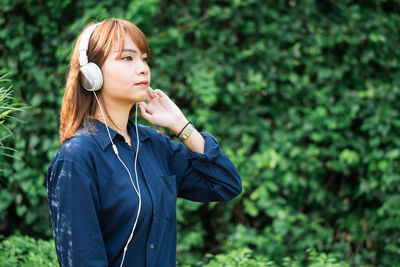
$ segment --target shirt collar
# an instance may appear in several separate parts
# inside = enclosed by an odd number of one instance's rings
[[[102,150],[106,150],[104,149],[111,143],[106,127],[104,123],[96,119],[90,121],[91,125],[88,130],[89,134],[92,135],[99,144]],[[149,138],[148,134],[141,128],[143,127],[138,126],[138,130],[139,138],[140,142],[142,142],[148,138]],[[128,130],[131,136],[136,136],[135,124],[130,120],[128,120]],[[108,127],[109,129],[110,135],[112,140],[114,140],[117,135],[119,135],[117,132],[110,127]]]

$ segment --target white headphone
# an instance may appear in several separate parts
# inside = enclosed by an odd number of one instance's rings
[[[122,259],[120,265],[122,267],[123,265],[128,246],[132,239],[137,224],[141,209],[141,195],[137,172],[137,162],[139,150],[139,137],[137,123],[138,106],[136,102],[135,121],[135,128],[136,132],[137,144],[134,164],[134,168],[136,179],[136,186],[132,178],[132,176],[128,168],[121,158],[120,158],[118,150],[111,137],[110,133],[105,117],[104,112],[95,91],[101,90],[103,83],[103,78],[102,73],[100,67],[96,64],[92,62],[88,62],[87,53],[90,38],[92,34],[96,28],[100,23],[92,25],[85,30],[81,39],[79,48],[80,52],[79,62],[81,67],[80,70],[80,82],[83,87],[88,91],[92,91],[99,106],[106,128],[113,150],[116,155],[121,163],[124,167],[129,175],[131,183],[139,199],[138,209],[135,221],[130,234],[124,247]]]
[[[87,52],[90,38],[92,34],[96,28],[100,23],[96,23],[87,28],[83,34],[81,38],[79,48],[80,54],[79,58],[80,68],[80,83],[86,90],[91,91],[95,91],[100,90],[103,84],[103,78],[102,73],[100,67],[96,64],[92,62],[88,62]]]

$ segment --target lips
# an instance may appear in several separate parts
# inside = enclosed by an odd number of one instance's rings
[[[135,85],[144,86],[148,86],[149,82],[146,80],[142,80],[144,81],[141,81],[137,83],[135,83]]]

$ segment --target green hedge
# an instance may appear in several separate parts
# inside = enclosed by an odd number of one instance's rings
[[[394,0],[339,1],[295,0],[264,1],[260,0],[129,1],[91,0],[83,1],[57,0],[41,1],[3,0],[0,10],[0,66],[5,71],[11,71],[18,100],[34,108],[19,115],[27,124],[11,124],[16,139],[11,145],[20,152],[14,154],[23,160],[5,159],[11,166],[5,173],[0,191],[0,232],[6,235],[20,233],[48,239],[52,234],[48,214],[44,178],[50,160],[58,148],[58,117],[68,60],[75,37],[88,21],[109,17],[123,17],[137,24],[148,36],[151,49],[152,88],[161,88],[170,94],[199,129],[215,135],[226,153],[236,164],[243,179],[244,191],[240,197],[227,203],[201,204],[178,200],[178,260],[183,264],[192,264],[205,258],[206,253],[222,253],[249,246],[255,254],[265,255],[279,266],[285,257],[291,257],[307,263],[306,249],[333,253],[337,259],[356,266],[392,266],[400,262],[400,195],[400,168],[398,159],[400,155],[399,77],[400,5]]]
[[[0,162],[0,174],[10,167],[4,159],[9,157],[16,159],[13,155],[15,151],[12,147],[6,146],[9,140],[14,137],[12,131],[10,130],[8,125],[16,121],[15,114],[17,112],[22,111],[26,108],[21,106],[21,104],[14,101],[12,86],[12,81],[6,77],[9,75],[0,71],[0,159],[2,159]],[[7,182],[3,180],[4,183]]]
[[[25,236],[11,236],[0,241],[0,261],[3,267],[24,266],[28,267],[57,266],[58,262],[55,250],[54,240],[46,241]],[[218,267],[222,266],[227,267],[231,266],[234,267],[238,266],[243,267],[274,267],[278,266],[266,256],[258,255],[254,256],[252,250],[246,247],[231,251],[227,254],[211,255],[207,255],[206,263],[199,261],[193,265],[177,263],[177,267],[192,267],[197,266]],[[328,255],[324,253],[320,253],[313,250],[307,250],[307,266],[312,267],[349,267],[347,263],[338,261],[333,255]],[[297,267],[304,266],[297,259],[293,259],[289,257],[285,257],[281,266],[290,267]]]
[[[14,266],[23,267],[47,267],[58,266],[58,263],[55,249],[54,240],[48,241],[41,240],[26,236],[9,236],[11,237],[0,239],[0,258],[1,266],[6,267],[16,267]]]

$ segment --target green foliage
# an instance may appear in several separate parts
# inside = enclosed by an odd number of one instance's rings
[[[52,233],[48,216],[44,179],[48,164],[58,148],[58,119],[69,55],[76,36],[88,21],[114,16],[126,18],[137,24],[148,37],[151,49],[152,87],[166,90],[200,130],[212,133],[238,168],[243,179],[244,190],[241,196],[227,203],[197,204],[178,200],[178,261],[183,265],[194,265],[203,261],[205,253],[218,254],[233,250],[245,261],[258,263],[244,248],[251,247],[255,255],[264,255],[278,266],[286,264],[286,256],[302,264],[331,259],[330,254],[305,254],[307,248],[334,254],[333,258],[357,266],[392,266],[400,262],[400,200],[398,194],[400,187],[400,117],[398,105],[400,98],[400,56],[399,43],[400,7],[395,0],[357,1],[276,0],[144,1],[63,1],[4,0],[0,8],[0,66],[11,75],[19,100],[34,108],[17,116],[28,124],[13,124],[9,126],[15,137],[13,157],[21,157],[19,161],[9,157],[4,161],[12,166],[1,175],[7,186],[0,188],[0,231],[4,234],[20,233],[49,238]],[[235,254],[227,253],[226,260],[234,258]]]
[[[254,255],[254,252],[249,248],[245,247],[239,249],[233,250],[225,254],[211,255],[207,255],[208,263],[199,261],[194,265],[183,265],[177,262],[177,266],[186,267],[194,266],[221,267],[239,266],[244,267],[278,267],[276,266],[293,267],[307,266],[312,267],[349,267],[347,263],[338,261],[333,255],[328,255],[325,253],[320,253],[312,249],[307,250],[307,264],[303,265],[299,260],[285,257],[281,266],[268,259],[266,255]],[[10,266],[27,266],[31,267],[42,266],[56,266],[58,263],[54,244],[54,240],[46,241],[40,239],[36,239],[26,236],[11,236],[0,241],[0,261],[4,267]]]
[[[15,117],[11,116],[17,111],[21,111],[22,109],[18,103],[13,103],[12,88],[10,84],[11,80],[7,79],[7,74],[3,74],[0,70],[0,173],[5,171],[3,170],[9,166],[5,162],[4,158],[13,156],[14,149],[6,145],[6,142],[14,136],[7,125],[14,120],[15,122]]]
[[[7,170],[9,170],[10,166],[7,162],[10,158],[14,160],[19,160],[14,154],[16,151],[9,142],[13,139],[13,134],[9,127],[16,120],[13,114],[18,111],[22,111],[23,109],[20,104],[13,102],[13,95],[11,83],[11,80],[7,79],[7,74],[2,74],[2,71],[0,71],[0,182],[1,186],[0,195],[0,220],[4,220],[6,213],[5,211],[13,200],[13,196],[11,191],[7,190],[10,187],[6,180],[2,178],[2,174],[6,173]]]
[[[213,257],[213,259],[205,266],[212,267],[232,266],[255,267],[266,267],[268,266],[273,267],[277,267],[273,262],[268,260],[267,257],[258,256],[256,257],[252,257],[252,253],[251,249],[247,248],[242,248],[235,250],[231,251],[227,254],[220,254]]]
[[[58,264],[54,243],[54,240],[46,241],[25,236],[11,236],[1,241],[0,246],[0,261],[2,266],[7,267],[21,266],[22,267],[46,267],[57,266]]]
[[[277,264],[264,255],[254,255],[254,253],[251,249],[247,247],[243,247],[243,248],[232,250],[225,254],[220,254],[213,256],[208,256],[212,259],[206,264],[201,266],[214,267],[234,267],[238,266],[245,267],[276,267],[280,266],[287,267],[299,267],[303,266],[314,267],[349,267],[350,265],[345,262],[337,260],[334,255],[318,252],[314,249],[308,249],[306,252],[307,259],[305,264],[298,259],[294,259],[290,257],[283,258],[282,264]]]

